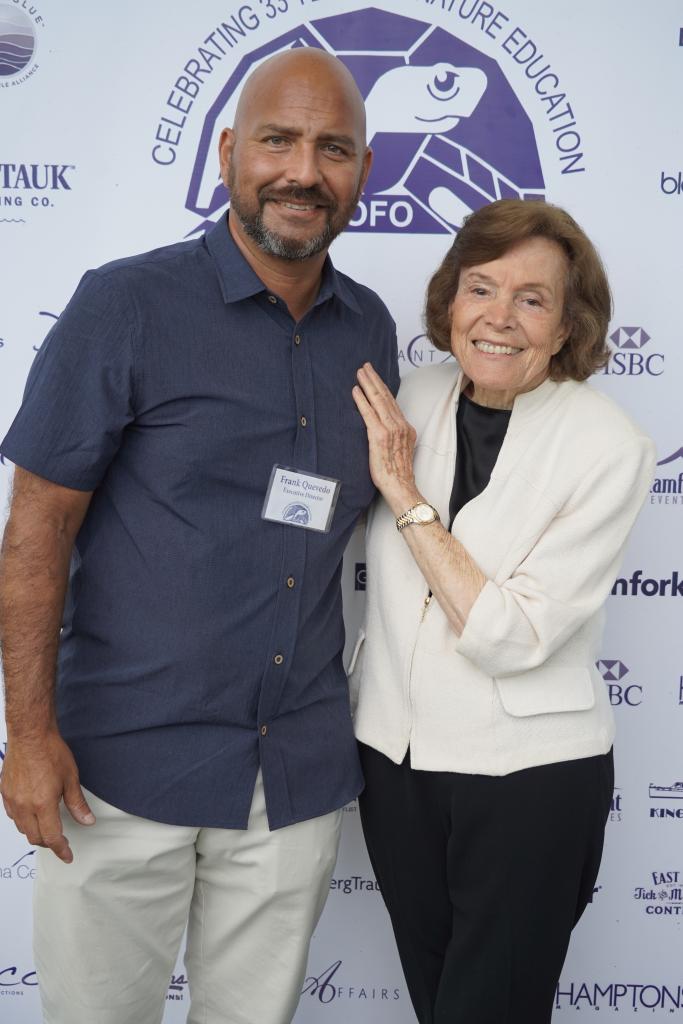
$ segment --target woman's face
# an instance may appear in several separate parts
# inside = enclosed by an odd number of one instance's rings
[[[516,395],[534,389],[548,376],[551,357],[559,351],[568,333],[562,319],[567,260],[559,244],[544,238],[533,238],[521,242],[495,261],[461,270],[457,292],[451,304],[451,349],[461,368],[473,384],[473,398],[484,404],[510,408]]]

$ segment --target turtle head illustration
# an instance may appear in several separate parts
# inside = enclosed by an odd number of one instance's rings
[[[377,80],[366,99],[368,126],[368,142],[379,132],[395,133],[442,134],[452,130],[462,118],[469,117],[475,110],[487,87],[487,75],[477,67],[458,68],[448,62],[440,62],[430,66],[402,66],[389,70]]]

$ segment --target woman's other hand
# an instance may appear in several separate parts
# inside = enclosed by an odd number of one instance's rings
[[[416,503],[423,500],[415,485],[413,462],[416,439],[416,431],[406,419],[391,392],[369,362],[359,369],[357,375],[358,383],[353,389],[353,397],[367,427],[369,447],[369,465],[373,482],[397,516]]]

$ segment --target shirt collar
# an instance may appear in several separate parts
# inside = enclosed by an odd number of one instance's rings
[[[236,244],[228,227],[227,215],[209,229],[204,236],[206,245],[215,263],[223,297],[226,303],[232,303],[250,297],[266,290],[266,286],[246,260]],[[328,254],[322,268],[321,286],[314,305],[318,305],[335,295],[355,313],[361,314],[361,310],[351,290],[343,278],[335,269]]]

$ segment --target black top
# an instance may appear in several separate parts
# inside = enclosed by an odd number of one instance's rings
[[[454,480],[449,507],[449,529],[455,517],[463,506],[482,492],[487,485],[504,440],[512,411],[486,407],[475,403],[463,393],[460,397],[456,418],[457,446]]]

